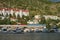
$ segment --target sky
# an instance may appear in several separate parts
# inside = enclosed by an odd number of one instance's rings
[[[56,2],[60,2],[60,0],[51,0],[49,1]]]

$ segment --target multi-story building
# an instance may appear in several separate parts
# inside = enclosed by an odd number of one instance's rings
[[[14,13],[17,18],[18,14],[21,18],[24,14],[24,16],[29,16],[29,10],[25,10],[13,8],[0,8],[0,14],[4,14],[2,15],[5,16],[8,14],[8,15],[11,14],[13,16]]]

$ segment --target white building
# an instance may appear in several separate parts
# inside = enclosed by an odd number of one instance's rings
[[[23,14],[22,11],[23,10],[19,10],[19,14],[22,19]]]
[[[19,10],[15,10],[15,13],[16,19],[19,14]]]
[[[5,11],[6,16],[8,14],[9,15],[10,14],[10,10],[6,8]]]
[[[34,24],[34,22],[30,20],[26,22],[29,24]]]
[[[6,13],[4,7],[2,10],[3,15],[6,16]]]
[[[56,20],[58,19],[58,16],[48,15],[44,15],[42,16],[46,18],[44,19],[50,19],[48,18]]]
[[[38,20],[34,20],[32,21],[30,20],[26,22],[29,24],[39,24]]]
[[[39,24],[39,21],[37,20],[33,20],[33,24]]]
[[[11,15],[13,16],[14,11],[11,7],[9,10]]]
[[[23,14],[25,16],[29,16],[29,11],[27,10],[18,9],[14,8],[1,8],[0,10],[0,14],[3,14],[5,17],[7,13],[9,15],[10,13],[13,17],[14,12],[16,17],[19,15],[22,19]]]
[[[40,15],[35,15],[34,18],[38,20],[40,19]]]
[[[29,16],[29,11],[27,10],[23,10],[23,15],[25,16]]]

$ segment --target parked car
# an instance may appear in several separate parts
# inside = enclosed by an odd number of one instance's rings
[[[2,32],[6,33],[7,31],[7,29],[6,28],[2,28],[1,31]]]
[[[16,33],[23,33],[23,29],[16,29]]]
[[[29,32],[30,32],[30,29],[26,28],[25,30],[24,28],[24,33]]]
[[[30,33],[33,33],[34,31],[34,29],[30,29]]]
[[[47,28],[44,28],[42,32],[46,33],[49,32]]]
[[[34,32],[38,33],[43,31],[39,30],[41,29],[36,28],[35,30],[34,28]]]
[[[58,32],[58,30],[56,29],[50,29],[49,32]]]

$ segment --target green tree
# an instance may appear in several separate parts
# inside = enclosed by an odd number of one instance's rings
[[[42,16],[41,18],[41,22],[39,23],[44,24],[46,23],[45,17]]]
[[[13,14],[13,18],[16,18],[16,16],[14,12]]]
[[[9,16],[11,19],[13,17],[10,13]]]

